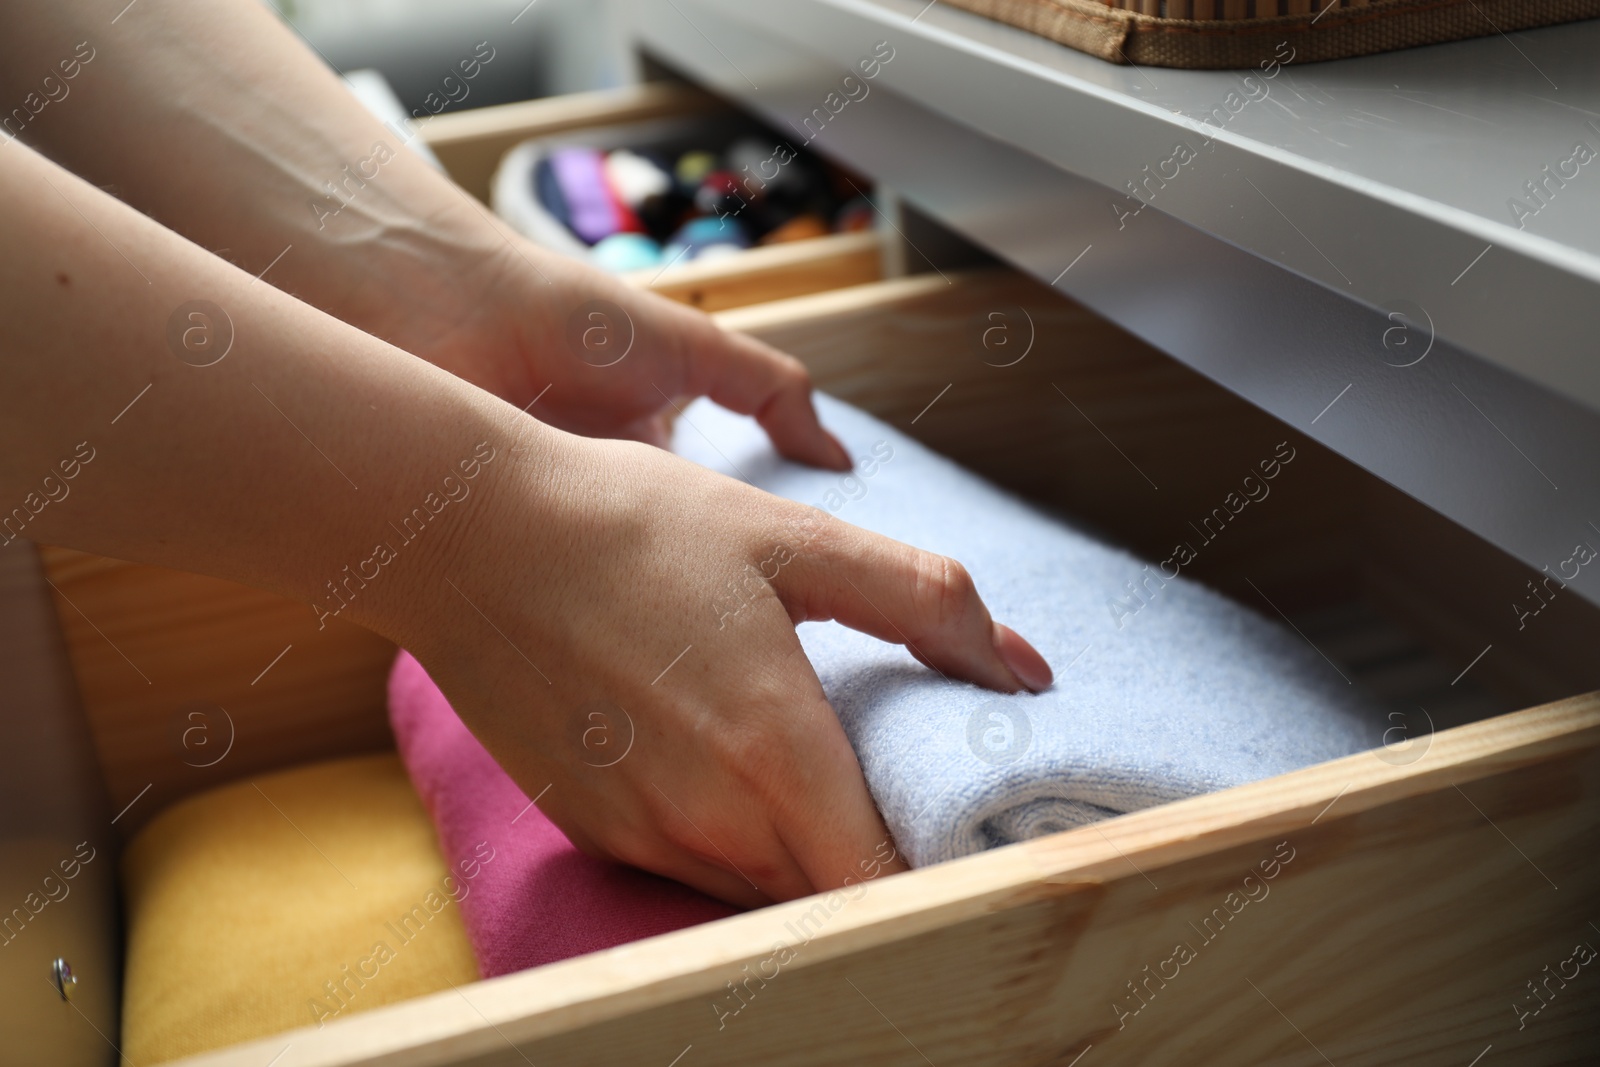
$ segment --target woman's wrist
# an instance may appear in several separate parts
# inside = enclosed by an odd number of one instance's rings
[[[593,295],[586,290],[597,280],[578,264],[546,252],[489,217],[463,192],[450,188],[464,203],[445,205],[427,222],[393,231],[369,232],[357,241],[321,240],[315,277],[304,277],[305,298],[345,321],[504,399],[533,397],[550,381],[536,370],[541,359],[561,358],[566,314]],[[601,284],[622,291],[602,276]]]
[[[433,173],[395,175],[379,212],[358,213],[353,207],[347,217],[330,220],[321,228],[302,218],[297,241],[305,248],[293,247],[270,276],[274,283],[340,319],[481,386],[489,386],[473,356],[477,339],[497,327],[499,301],[491,297],[509,268],[507,240],[468,195]],[[420,161],[407,160],[411,169],[427,170]]]
[[[543,533],[539,519],[552,492],[544,474],[569,447],[552,431],[475,387],[453,380],[442,384],[429,416],[445,432],[432,434],[423,449],[407,444],[402,431],[392,445],[396,459],[386,477],[388,485],[382,503],[361,517],[364,534],[349,542],[348,559],[311,586],[311,607],[320,627],[337,618],[358,623],[421,655],[453,643],[452,635],[473,612],[474,599],[465,588],[482,584],[479,572],[493,568],[498,545],[513,543],[531,556]],[[522,518],[513,529],[507,520],[513,510]]]

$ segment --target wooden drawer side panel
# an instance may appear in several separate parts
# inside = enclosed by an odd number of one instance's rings
[[[385,685],[395,646],[360,627],[334,619],[320,632],[308,606],[236,583],[45,546],[41,553],[114,812],[123,812],[116,825],[125,839],[173,800],[215,785],[290,764],[393,747],[387,722]]]

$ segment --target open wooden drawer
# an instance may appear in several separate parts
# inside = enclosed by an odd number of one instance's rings
[[[1270,615],[1280,610],[1329,657],[1403,710],[1390,746],[1299,772],[873,883],[855,899],[830,893],[193,1058],[190,1067],[263,1067],[291,1046],[283,1065],[842,1063],[955,1064],[1429,1064],[1590,1062],[1600,1028],[1600,982],[1579,945],[1600,945],[1600,693],[1600,619],[1575,597],[1557,598],[1519,633],[1504,605],[1533,573],[1228,393],[1036,282],[1002,270],[882,282],[729,311],[721,319],[801,356],[824,387],[977,469],[1154,557],[1218,505],[1262,452],[1287,436],[1301,454],[1271,495],[1209,544],[1194,573]],[[387,744],[382,687],[392,648],[352,626],[313,641],[307,608],[216,581],[49,549],[46,560],[114,811],[136,800],[117,828],[129,833],[169,801],[230,777]],[[206,770],[179,763],[164,732],[174,707],[201,700],[228,706],[238,733],[234,756]]]
[[[733,110],[720,99],[694,87],[676,82],[653,82],[619,89],[569,95],[434,116],[421,123],[418,132],[460,186],[487,204],[492,175],[502,156],[520,141],[598,127],[627,127],[655,119],[726,115]],[[631,282],[708,311],[877,280],[884,272],[883,238],[875,232],[832,235],[759,248],[704,263],[688,262],[638,273]]]

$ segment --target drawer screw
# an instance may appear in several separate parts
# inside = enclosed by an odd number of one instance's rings
[[[78,979],[73,975],[71,965],[63,958],[58,957],[53,961],[52,968],[53,983],[64,1002],[71,1001]]]

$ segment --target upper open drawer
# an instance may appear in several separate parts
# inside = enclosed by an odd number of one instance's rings
[[[734,121],[755,128],[755,123],[710,94],[677,82],[655,82],[637,86],[569,95],[434,116],[420,123],[419,133],[457,183],[486,204],[497,167],[515,146],[531,139],[626,139],[629,131],[648,139],[651,129],[669,121],[675,129],[692,130],[698,125],[711,132]],[[874,281],[884,276],[884,239],[874,231],[832,234],[747,250],[739,254],[702,262],[687,261],[632,273],[629,281],[708,311]]]

